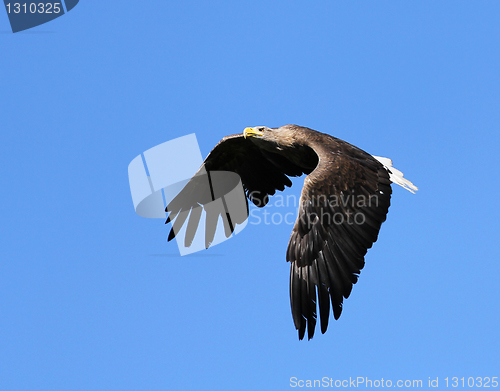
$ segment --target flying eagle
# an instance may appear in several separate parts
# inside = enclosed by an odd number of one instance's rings
[[[296,125],[287,125],[277,128],[271,128],[262,126],[245,128],[243,133],[224,137],[209,154],[199,172],[230,171],[239,175],[247,198],[259,207],[265,206],[270,195],[292,185],[289,178],[306,174],[300,198],[298,217],[293,228],[285,257],[290,264],[290,296],[292,316],[299,339],[303,339],[307,327],[308,339],[313,337],[316,324],[318,302],[321,330],[323,334],[327,329],[331,305],[335,320],[340,317],[344,298],[348,298],[365,263],[364,258],[367,251],[377,239],[380,228],[387,216],[392,190],[390,184],[395,183],[412,192],[419,190],[411,182],[403,178],[403,174],[394,168],[390,159],[374,156],[346,142],[327,134]],[[190,212],[188,227],[199,223],[201,210],[212,198],[203,197],[196,187],[195,176],[169,204],[165,211],[170,212],[167,223],[175,219],[168,239],[172,240],[179,231]],[[233,233],[235,221],[226,225],[226,237]],[[195,198],[185,198],[186,193],[195,194]]]

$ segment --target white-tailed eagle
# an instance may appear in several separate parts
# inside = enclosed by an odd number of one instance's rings
[[[343,299],[348,297],[365,263],[364,258],[367,251],[377,239],[380,228],[387,216],[392,190],[390,184],[395,183],[414,193],[418,188],[403,177],[401,172],[393,168],[390,159],[373,156],[353,145],[324,133],[296,125],[288,125],[277,128],[260,127],[246,128],[243,133],[224,137],[209,154],[199,172],[230,171],[239,174],[247,198],[259,207],[265,206],[269,196],[292,185],[289,178],[306,174],[300,200],[298,217],[293,228],[285,257],[290,264],[290,297],[293,320],[301,340],[304,336],[307,327],[308,339],[313,338],[317,316],[317,302],[322,334],[327,330],[331,304],[335,320],[341,315]],[[190,214],[188,226],[198,226],[202,206],[213,199],[197,192],[195,180],[191,180],[177,197],[168,204],[166,211],[170,213],[167,222],[174,221],[168,240],[173,239]],[[229,221],[226,225],[226,237],[232,233],[237,222],[231,222],[228,215]],[[206,239],[207,247],[213,239],[214,229]],[[185,197],[188,193],[196,197]]]

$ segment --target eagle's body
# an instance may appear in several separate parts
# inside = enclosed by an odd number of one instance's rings
[[[331,303],[335,320],[341,315],[343,298],[347,298],[364,264],[364,255],[376,240],[382,223],[386,219],[392,191],[390,183],[394,182],[412,191],[418,189],[403,177],[402,173],[392,167],[389,159],[375,157],[348,143],[326,134],[295,125],[288,125],[272,129],[265,127],[246,128],[243,134],[224,137],[207,156],[202,169],[208,171],[232,171],[239,174],[247,196],[257,207],[264,207],[270,195],[292,184],[288,177],[307,174],[301,194],[298,218],[293,228],[286,255],[287,261],[291,263],[290,280],[290,296],[293,320],[301,340],[307,327],[309,339],[313,337],[316,321],[316,302],[318,300],[322,333],[327,329]],[[179,195],[166,207],[171,213],[167,221],[185,211],[199,205],[184,205]],[[173,238],[187,217],[174,224],[169,239]],[[192,180],[185,186],[190,192],[196,191]]]

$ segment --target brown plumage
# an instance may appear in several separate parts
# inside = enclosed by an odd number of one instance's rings
[[[290,264],[290,297],[293,320],[301,340],[304,336],[307,327],[308,339],[313,337],[316,323],[318,302],[321,330],[323,334],[327,329],[331,305],[335,320],[340,317],[344,297],[348,298],[364,264],[364,257],[367,251],[377,239],[381,225],[386,219],[392,191],[390,183],[395,182],[411,191],[417,189],[399,171],[392,169],[388,159],[375,157],[348,143],[326,134],[295,125],[288,125],[278,128],[257,127],[245,129],[243,134],[224,137],[208,155],[201,170],[212,171],[233,171],[239,175],[248,198],[258,207],[263,207],[267,202],[269,196],[291,184],[289,177],[307,174],[300,197],[299,214],[292,231],[285,258]],[[196,193],[196,182],[192,179],[179,195],[165,209],[171,212],[167,221],[176,218],[168,240],[173,238],[187,218],[188,212],[193,208],[189,224],[198,224],[200,206],[211,201],[210,197],[198,197],[196,203],[183,201],[186,193]],[[232,233],[234,225],[243,221],[230,222],[226,226],[226,235]],[[206,238],[207,247],[214,237]]]

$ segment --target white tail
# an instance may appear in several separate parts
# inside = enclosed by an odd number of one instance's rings
[[[415,194],[418,189],[413,183],[403,177],[403,173],[392,166],[392,160],[388,158],[376,156],[372,156],[376,159],[388,170],[389,174],[389,178],[392,182],[397,184],[401,186],[407,190]]]

